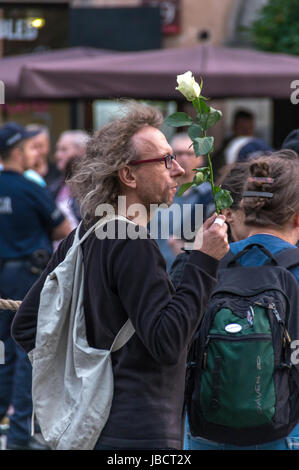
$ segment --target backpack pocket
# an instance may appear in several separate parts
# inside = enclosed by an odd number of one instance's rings
[[[274,419],[276,398],[273,377],[275,365],[271,330],[269,321],[263,308],[253,307],[251,319],[237,317],[228,309],[221,309],[216,315],[211,329],[208,336],[203,361],[200,389],[200,405],[204,418],[210,423],[237,428],[247,428],[267,424]]]

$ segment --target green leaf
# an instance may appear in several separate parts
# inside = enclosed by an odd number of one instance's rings
[[[208,113],[198,114],[196,118],[196,123],[201,127],[204,132],[214,125],[222,118],[222,112],[213,108],[210,108],[210,112]]]
[[[209,114],[207,113],[197,114],[196,121],[197,125],[199,125],[203,131],[206,131],[208,128],[208,122]]]
[[[188,134],[190,138],[192,141],[196,139],[201,137],[202,130],[200,126],[198,125],[193,123],[189,128],[188,130]]]
[[[204,173],[201,172],[197,172],[194,177],[193,180],[193,182],[197,185],[198,185],[202,184],[205,180]]]
[[[215,196],[215,203],[217,206],[219,210],[225,209],[231,206],[233,202],[233,200],[229,191],[228,190],[224,190],[219,187],[215,186],[214,189],[216,193]]]
[[[187,114],[183,112],[177,112],[167,117],[164,122],[168,125],[173,127],[190,126],[193,122],[192,118]]]
[[[212,149],[214,144],[214,138],[212,137],[205,137],[203,138],[196,138],[193,143],[196,156],[205,155],[210,152],[211,152]]]
[[[210,169],[208,168],[202,168],[198,170],[193,179],[193,182],[197,185],[199,185],[205,182],[210,181]]]
[[[222,117],[223,115],[221,111],[213,108],[211,106],[209,115],[210,117],[210,122],[212,122],[211,126],[212,125],[216,124]]]
[[[188,182],[190,183],[185,183],[180,186],[177,194],[179,197],[192,186],[195,186],[193,182]]]

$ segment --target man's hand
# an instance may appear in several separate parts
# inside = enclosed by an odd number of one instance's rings
[[[213,214],[210,218],[205,221],[201,230],[197,234],[195,239],[193,248],[201,251],[218,260],[224,257],[229,250],[229,246],[227,234],[227,225],[225,222],[225,216]],[[215,224],[216,217],[218,219]],[[223,223],[220,221],[223,220]]]

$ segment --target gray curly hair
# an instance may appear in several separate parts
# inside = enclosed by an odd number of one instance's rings
[[[84,158],[77,161],[75,167],[73,175],[68,181],[73,194],[78,200],[82,217],[85,223],[89,224],[96,219],[96,209],[99,204],[111,204],[115,209],[117,205],[117,199],[120,194],[120,186],[117,172],[131,160],[138,159],[139,155],[132,142],[132,138],[136,132],[148,125],[157,128],[161,127],[163,120],[162,113],[156,108],[136,102],[126,102],[125,114],[121,117],[108,123],[95,133],[87,143],[86,154]]]

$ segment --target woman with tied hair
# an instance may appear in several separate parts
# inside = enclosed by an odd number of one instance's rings
[[[244,181],[244,187],[243,198],[240,206],[244,212],[244,225],[248,231],[247,238],[231,243],[230,250],[235,254],[242,251],[246,246],[253,244],[262,245],[274,255],[290,248],[299,249],[295,246],[299,238],[299,199],[298,195],[299,185],[299,160],[293,152],[279,151],[267,156],[261,157],[249,163],[248,173]],[[192,436],[188,433],[185,440],[185,448],[196,450],[220,450],[224,449],[233,450],[243,449],[254,450],[292,450],[299,449],[299,423],[287,437],[272,442],[251,446],[241,447],[204,439],[199,436]],[[264,264],[267,260],[267,256],[255,245],[245,254],[240,259],[241,264],[245,266],[258,266]],[[299,265],[291,269],[299,285]]]
[[[217,183],[219,185],[224,189],[230,191],[233,201],[232,205],[228,208],[221,211],[225,215],[228,226],[228,230],[229,242],[238,241],[247,237],[249,229],[244,223],[244,211],[241,205],[243,189],[247,177],[249,166],[249,162],[237,162],[235,163],[224,167]]]
[[[245,226],[245,220],[244,205],[242,202],[244,185],[246,185],[249,169],[254,160],[261,157],[256,157],[247,161],[241,161],[224,167],[217,182],[222,188],[230,191],[233,201],[232,205],[228,208],[221,211],[225,216],[229,229],[228,233],[230,242],[242,240],[247,237],[251,227],[247,223]],[[284,149],[272,153],[271,156],[292,160],[296,160],[299,156],[293,150]],[[263,156],[265,157],[269,155],[268,154]]]

